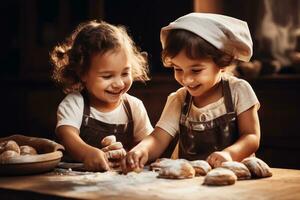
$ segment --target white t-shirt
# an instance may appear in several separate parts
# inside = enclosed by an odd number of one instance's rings
[[[67,95],[60,104],[57,111],[57,123],[56,128],[63,125],[67,125],[72,126],[80,130],[81,125],[83,116],[84,105],[84,101],[83,97],[80,92],[74,92]],[[134,125],[134,137],[136,141],[139,141],[152,132],[153,128],[150,121],[146,110],[142,101],[137,98],[126,93],[127,99],[131,108]],[[103,122],[111,124],[123,124],[128,122],[128,118],[125,110],[123,105],[121,104],[116,108],[109,112],[101,112],[90,106],[90,117]]]
[[[169,95],[163,111],[161,116],[156,126],[161,128],[167,132],[174,137],[179,131],[179,121],[181,113],[181,109],[185,99],[187,90],[183,87],[174,92]],[[234,109],[237,115],[238,115],[247,110],[256,104],[260,104],[250,84],[246,81],[230,75],[224,75],[224,79],[228,80],[231,91],[232,99],[234,105]],[[217,101],[203,107],[199,108],[192,104],[190,110],[189,114],[189,118],[193,121],[207,121],[212,120],[226,113],[226,108],[224,102],[224,96]]]

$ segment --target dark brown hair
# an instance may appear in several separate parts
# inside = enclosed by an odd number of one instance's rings
[[[165,47],[162,52],[162,60],[165,66],[167,67],[171,66],[169,60],[173,58],[183,50],[185,51],[187,57],[191,59],[195,59],[208,58],[212,59],[219,67],[225,67],[230,65],[234,61],[234,57],[221,51],[199,36],[189,31],[182,29],[171,29],[168,34],[165,43]]]
[[[113,51],[121,49],[125,51],[130,63],[132,67],[132,74],[133,80],[138,80],[143,81],[148,80],[148,64],[147,59],[141,52],[127,33],[126,29],[122,26],[115,26],[103,21],[91,21],[80,24],[70,36],[66,39],[64,43],[55,46],[50,55],[50,60],[54,67],[52,77],[54,81],[63,87],[64,92],[68,93],[75,91],[81,91],[83,87],[80,77],[89,71],[91,56],[99,53],[103,54],[109,51]]]

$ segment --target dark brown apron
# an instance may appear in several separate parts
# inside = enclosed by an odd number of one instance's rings
[[[230,89],[228,81],[222,79],[221,84],[227,113],[215,119],[208,121],[192,121],[188,118],[190,109],[192,104],[192,96],[187,92],[185,100],[181,113],[180,122],[179,145],[179,158],[184,158],[189,160],[193,160],[206,159],[212,152],[216,151],[220,151],[227,147],[231,145],[237,140],[239,135],[237,125],[237,117],[235,112]]]
[[[81,93],[84,99],[84,109],[82,123],[80,130],[80,136],[86,143],[90,145],[98,148],[102,148],[101,143],[102,139],[107,136],[111,135],[115,135],[117,140],[122,143],[126,151],[130,150],[134,146],[133,125],[134,127],[132,115],[131,108],[128,101],[126,97],[123,98],[122,103],[125,109],[128,119],[128,123],[124,124],[111,124],[100,121],[90,117],[90,106],[88,96],[85,91]]]

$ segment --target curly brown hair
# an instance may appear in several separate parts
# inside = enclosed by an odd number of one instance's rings
[[[209,58],[213,60],[219,67],[225,67],[231,65],[235,61],[233,56],[221,51],[197,35],[189,31],[182,29],[173,29],[169,31],[166,40],[165,47],[162,52],[162,61],[166,67],[170,67],[170,59],[174,58],[178,54],[184,49],[188,58],[193,59]]]
[[[90,67],[91,56],[99,53],[103,54],[107,52],[121,49],[125,51],[128,57],[132,67],[132,74],[133,80],[137,80],[144,81],[149,80],[148,73],[148,60],[135,44],[134,42],[128,34],[125,27],[121,26],[116,26],[103,21],[99,21],[93,20],[80,24],[74,31],[62,44],[58,44],[50,53],[50,60],[54,67],[52,77],[55,82],[62,86],[63,91],[67,93],[75,91],[80,91],[84,88],[80,77],[86,73]]]

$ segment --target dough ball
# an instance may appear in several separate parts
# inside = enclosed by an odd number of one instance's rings
[[[203,160],[193,160],[195,161],[190,161],[190,163],[193,167],[195,170],[197,176],[204,176],[212,169],[210,165],[209,165],[207,161]]]
[[[268,177],[272,176],[272,173],[270,167],[262,160],[256,157],[248,157],[243,160],[242,163],[246,165],[246,166],[249,170],[251,173],[252,177],[257,178],[261,178]]]
[[[171,166],[174,160],[175,159],[164,158],[160,158],[158,159],[154,162],[150,164],[150,170],[157,171],[158,171],[162,168]]]
[[[116,137],[113,135],[109,135],[111,136],[107,136],[102,139],[101,143],[102,147],[105,147],[111,145],[111,144],[116,142]]]
[[[120,148],[122,149],[112,150],[105,152],[106,155],[108,159],[112,159],[115,160],[124,158],[126,155],[126,150],[124,148]]]
[[[17,152],[19,155],[20,153],[20,149],[18,144],[13,140],[7,140],[9,141],[5,141],[0,144],[0,153],[5,151],[10,150]]]
[[[22,145],[24,146],[20,146],[20,155],[37,155],[37,153],[36,149],[33,148],[33,147],[26,145]]]
[[[179,159],[175,160],[169,159],[168,161],[164,161],[164,162],[168,162],[166,165],[162,166],[158,172],[159,173],[158,177],[160,178],[175,179],[182,179],[193,178],[195,175],[195,171],[191,164],[186,160],[182,159]]]
[[[101,149],[102,151],[106,152],[112,150],[122,149],[123,147],[122,143],[120,142],[113,142],[113,143]]]
[[[225,168],[217,167],[219,168],[215,168],[208,172],[206,176],[205,175],[204,183],[202,184],[207,185],[218,186],[231,185],[235,183],[237,179],[237,176],[230,170]]]
[[[234,172],[238,179],[239,180],[244,180],[249,179],[251,178],[251,174],[248,168],[242,163],[234,161],[226,161],[221,164],[221,167],[226,168]]]
[[[18,152],[11,150],[7,150],[5,151],[0,154],[0,163],[5,163],[10,159],[16,157],[20,155]]]

